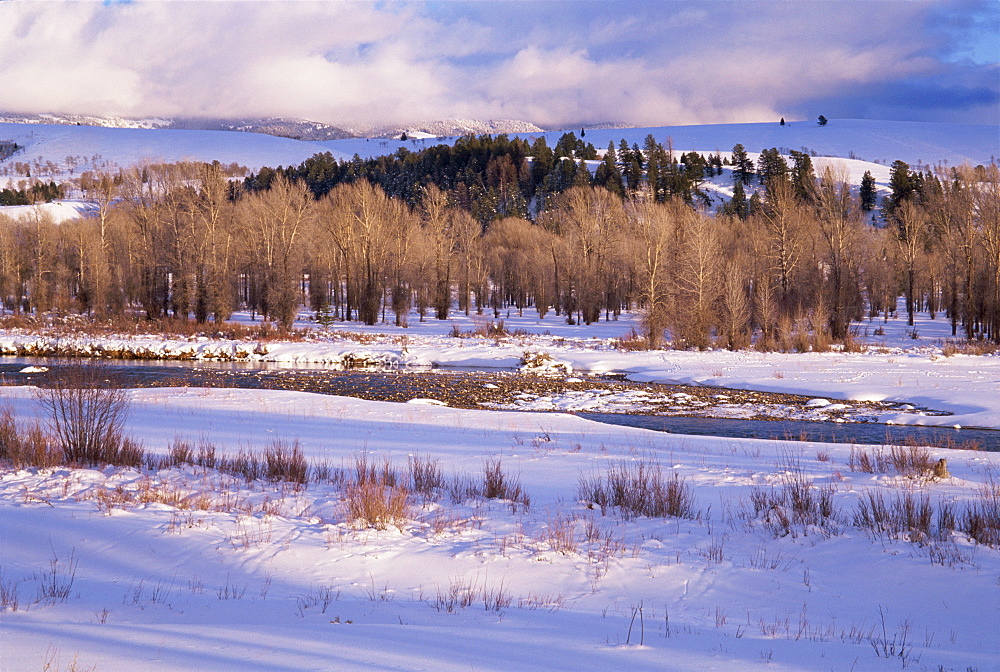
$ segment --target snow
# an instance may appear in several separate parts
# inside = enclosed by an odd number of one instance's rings
[[[35,218],[48,218],[55,223],[61,223],[82,217],[96,216],[96,208],[92,203],[75,199],[68,199],[45,203],[40,203],[32,205],[14,206],[0,206],[0,213],[17,220],[35,220]]]
[[[812,121],[794,121],[787,124],[764,123],[601,129],[588,130],[583,138],[600,150],[623,139],[640,147],[649,133],[664,144],[669,137],[676,152],[728,153],[738,142],[751,154],[770,147],[815,152],[818,171],[823,167],[822,157],[836,157],[846,166],[864,165],[857,177],[877,163],[885,167],[898,158],[912,165],[934,165],[987,164],[1000,154],[1000,139],[994,126],[923,122],[835,119],[822,128]],[[437,143],[454,144],[455,136],[436,138],[425,133],[408,140],[359,138],[327,141],[303,141],[253,133],[167,129],[108,128],[88,126],[0,123],[0,139],[14,141],[26,148],[7,161],[30,162],[36,158],[64,167],[66,157],[83,157],[99,165],[125,166],[144,160],[169,161],[190,160],[236,162],[255,170],[263,166],[296,165],[316,153],[329,151],[335,158],[347,160],[356,154],[366,158],[392,154],[403,148],[412,152]],[[550,131],[542,133],[511,134],[531,141],[543,135],[551,148],[566,131]]]
[[[1000,454],[929,447],[929,459],[947,458],[950,476],[940,479],[854,471],[854,448],[848,445],[687,436],[599,424],[569,414],[455,409],[424,397],[397,404],[285,391],[163,388],[132,390],[127,431],[153,453],[165,455],[175,440],[215,446],[221,456],[265,449],[275,441],[296,442],[312,462],[351,471],[358,455],[405,470],[409,457],[439,459],[445,478],[459,484],[480,478],[486,462],[497,459],[530,498],[530,504],[465,496],[414,497],[405,520],[380,530],[363,527],[348,516],[342,486],[318,480],[301,489],[286,483],[252,482],[190,464],[150,471],[124,468],[0,469],[0,669],[186,670],[899,670],[1000,670],[1000,552],[953,531],[938,539],[894,538],[865,531],[852,523],[861,501],[881,495],[891,502],[908,493],[961,510],[996,485]],[[900,318],[859,324],[864,352],[626,351],[617,346],[638,324],[638,315],[582,327],[528,312],[502,316],[508,329],[527,336],[454,338],[451,330],[473,331],[484,318],[456,315],[447,321],[410,319],[411,327],[344,325],[296,342],[217,341],[150,336],[49,336],[11,331],[0,333],[0,354],[59,348],[84,356],[126,351],[146,357],[261,362],[290,367],[364,362],[395,367],[531,367],[555,376],[618,372],[631,379],[803,394],[813,399],[804,411],[819,414],[871,399],[900,402],[875,418],[881,422],[1000,428],[1000,356],[946,355],[947,322],[922,315],[913,329]],[[601,149],[623,138],[641,145],[647,132],[683,151],[726,151],[739,141],[752,151],[772,146],[816,151],[816,170],[836,162],[856,181],[869,169],[884,186],[890,161],[986,163],[999,153],[995,127],[831,119],[825,128],[809,122],[587,131],[586,140]],[[142,159],[233,161],[252,167],[296,164],[320,150],[345,158],[419,149],[434,140],[353,140],[313,143],[242,133],[0,124],[0,136],[28,146],[16,161],[82,156],[95,166],[126,165]],[[691,517],[644,517],[586,502],[577,487],[619,465],[640,465],[683,480],[693,499]],[[782,533],[753,506],[754,497],[781,492],[797,479],[829,491],[834,515],[824,523],[794,523]],[[519,402],[550,410],[634,410],[649,398],[587,391]],[[0,400],[23,422],[45,419],[31,387],[0,387]],[[78,208],[69,202],[12,212],[21,217]],[[692,409],[697,399],[682,393],[662,401]]]
[[[4,581],[18,582],[22,608],[2,613],[3,669],[38,669],[49,654],[103,670],[483,669],[652,670],[813,669],[899,670],[902,659],[877,657],[870,638],[881,635],[881,609],[890,639],[908,629],[908,662],[920,669],[997,669],[996,550],[973,545],[960,535],[934,546],[891,540],[871,541],[862,531],[840,522],[831,531],[808,527],[778,538],[739,517],[753,488],[778,483],[792,462],[816,485],[836,485],[835,505],[848,514],[869,489],[892,494],[913,487],[936,498],[965,502],[999,461],[996,454],[934,450],[931,457],[947,456],[952,477],[938,483],[850,472],[846,446],[687,437],[605,426],[561,414],[486,412],[268,391],[162,389],[133,391],[130,430],[159,453],[177,436],[215,444],[222,452],[261,447],[274,438],[296,439],[309,457],[349,465],[358,452],[405,466],[408,454],[440,458],[448,472],[474,474],[488,457],[499,458],[532,497],[529,510],[499,501],[453,503],[446,497],[422,504],[401,528],[362,530],[346,521],[335,487],[316,483],[303,490],[260,483],[251,489],[232,478],[194,467],[177,467],[151,475],[124,468],[5,472],[0,479]],[[700,520],[628,518],[587,508],[575,495],[577,479],[643,456],[692,483]],[[66,574],[71,558],[78,564],[71,593],[66,602],[32,604],[37,576],[55,563]],[[219,510],[156,502],[101,505],[121,493],[207,493]],[[497,611],[485,607],[482,598],[449,613],[444,598],[460,587],[504,593],[511,601]],[[28,416],[35,411],[29,389],[2,388],[2,397]],[[573,544],[556,551],[553,531],[568,524],[577,532]],[[933,564],[931,557],[952,557],[950,564]]]
[[[342,488],[332,483],[248,483],[208,468],[184,465],[152,471],[122,468],[0,470],[0,585],[20,603],[0,611],[0,670],[50,669],[145,670],[693,670],[1000,670],[999,552],[958,532],[920,541],[874,535],[852,524],[861,501],[880,494],[890,502],[909,493],[959,508],[979,499],[1000,468],[1000,454],[930,447],[928,457],[947,459],[950,477],[939,479],[854,471],[851,445],[685,436],[594,423],[565,413],[462,410],[421,398],[398,404],[284,391],[164,388],[133,390],[127,430],[153,453],[164,454],[177,439],[215,447],[220,455],[262,450],[276,440],[296,442],[310,460],[351,471],[359,454],[380,466],[385,458],[405,474],[408,457],[439,459],[445,479],[475,480],[488,460],[497,460],[530,498],[530,505],[471,497],[414,497],[406,520],[380,530],[364,527],[348,517]],[[1000,357],[942,356],[943,326],[922,315],[915,340],[904,320],[889,320],[869,353],[630,352],[613,349],[610,338],[629,332],[633,318],[576,328],[526,313],[505,323],[536,335],[497,339],[453,338],[450,322],[411,322],[412,328],[354,326],[307,342],[244,344],[253,357],[294,365],[352,355],[390,358],[401,366],[472,361],[517,366],[527,350],[570,363],[581,381],[588,371],[623,371],[633,377],[805,392],[818,413],[844,398],[896,399],[957,413],[945,419],[903,412],[886,419],[1000,427]],[[641,464],[684,480],[694,500],[692,517],[642,517],[586,504],[577,486],[617,465]],[[796,524],[779,533],[754,510],[752,498],[781,491],[793,477],[830,490],[834,516],[824,524]],[[0,399],[23,421],[43,417],[31,387],[0,387]],[[143,348],[191,348],[197,353],[237,345],[146,339]],[[38,599],[38,589],[67,580],[76,568],[66,599]],[[691,405],[696,397],[677,392],[672,401]]]

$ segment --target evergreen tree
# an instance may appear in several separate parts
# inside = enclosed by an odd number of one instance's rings
[[[754,172],[753,162],[749,158],[743,145],[738,143],[733,147],[732,154],[732,160],[734,180],[745,183],[749,181]]]
[[[588,187],[592,186],[591,174],[585,160],[581,158],[577,164],[572,186],[584,187]]]
[[[885,208],[886,216],[890,215],[906,200],[910,199],[917,190],[919,175],[909,170],[909,165],[901,160],[896,160],[891,164],[889,185],[891,192],[886,201]]]
[[[613,142],[610,142],[604,158],[598,167],[595,174],[594,181],[595,186],[601,186],[620,197],[624,197],[624,186],[621,172],[618,165],[618,161]]]
[[[742,181],[737,181],[734,187],[732,199],[722,209],[723,214],[727,214],[739,217],[740,219],[745,220],[749,214],[749,205],[746,196],[744,187]]]
[[[715,167],[715,175],[721,176],[723,173],[723,161],[720,154],[716,153],[715,155],[710,156],[710,165]],[[708,177],[712,177],[714,175],[708,175]]]
[[[810,155],[808,153],[791,150],[790,155],[793,159],[792,174],[792,183],[796,197],[806,202],[811,202],[815,193],[815,185],[816,179]]]
[[[819,115],[818,120],[818,122],[817,122],[819,126],[826,126],[828,123],[828,119],[823,115]]]
[[[624,147],[625,151],[619,158],[622,163],[622,172],[625,179],[628,191],[633,194],[637,192],[642,183],[643,173],[643,160],[642,153],[635,144],[630,150],[626,141],[622,139],[621,147]]]
[[[789,170],[787,163],[776,148],[762,150],[758,160],[758,173],[761,185],[770,186],[773,182],[786,180]]]
[[[548,147],[544,136],[539,136],[532,145],[530,150],[532,155],[531,170],[531,178],[535,186],[541,185],[548,174],[553,170],[554,160],[554,154],[551,148]]]
[[[780,126],[785,126],[786,124],[784,118],[782,117],[780,121]]]
[[[875,180],[870,171],[866,171],[863,176],[861,183],[859,196],[862,210],[869,213],[875,206],[877,196]]]
[[[572,132],[567,132],[561,136],[553,151],[556,158],[568,157],[575,158],[588,158],[582,156],[586,149],[586,144],[581,140]]]

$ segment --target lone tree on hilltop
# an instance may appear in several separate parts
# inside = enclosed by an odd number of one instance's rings
[[[822,126],[826,126],[828,123],[828,119],[823,115],[819,115],[818,120],[818,125]]]

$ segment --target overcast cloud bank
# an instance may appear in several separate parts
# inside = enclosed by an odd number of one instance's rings
[[[536,3],[393,3],[257,2],[1,3],[0,9],[0,109],[21,112],[55,112],[130,116],[296,116],[329,123],[401,124],[440,118],[523,119],[546,127],[613,120],[639,125],[725,123],[825,116],[1000,124],[1000,59],[992,40],[1000,26],[989,2],[899,3],[874,2],[832,3],[612,2]]]

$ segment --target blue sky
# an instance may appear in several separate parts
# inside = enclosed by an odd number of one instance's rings
[[[808,1],[555,0],[519,2],[0,2],[0,110],[136,116],[292,116],[338,124],[401,124],[446,118],[521,119],[552,128],[611,121],[642,125],[721,123],[829,117],[1000,124],[1000,2],[918,2],[906,0]]]

